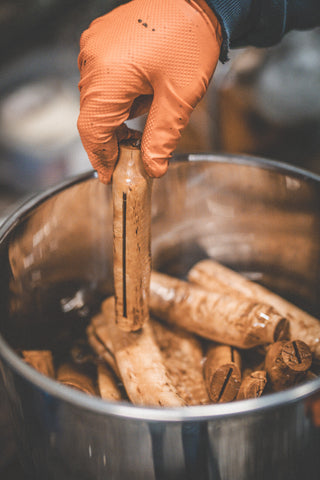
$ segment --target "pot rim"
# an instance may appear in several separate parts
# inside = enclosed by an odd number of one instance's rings
[[[182,407],[150,407],[133,405],[127,402],[109,402],[98,397],[93,397],[65,386],[41,374],[23,361],[14,351],[0,333],[0,357],[19,375],[46,393],[58,399],[99,414],[128,418],[134,420],[174,422],[191,421],[204,421],[239,415],[257,413],[267,409],[271,409],[298,402],[320,391],[320,377],[298,386],[276,393],[272,393],[260,398],[220,404]],[[194,162],[206,162],[240,164],[272,170],[320,183],[320,175],[308,171],[285,163],[246,155],[215,154],[205,153],[203,154],[181,154],[175,156],[172,163],[185,161]],[[75,184],[80,183],[91,178],[97,178],[97,173],[92,170],[76,176],[33,196],[17,208],[4,222],[0,228],[0,244],[4,242],[8,235],[25,216],[33,209],[55,194]]]

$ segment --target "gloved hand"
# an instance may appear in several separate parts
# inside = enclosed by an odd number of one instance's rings
[[[165,173],[172,153],[175,149],[183,129],[187,124],[192,111],[205,93],[218,61],[222,39],[220,26],[215,16],[204,0],[133,0],[96,19],[81,36],[79,57],[78,61],[81,77],[79,85],[80,95],[80,112],[78,127],[82,141],[91,162],[103,183],[110,182],[118,154],[118,141],[135,136],[123,123],[128,119],[149,112],[142,138],[141,150],[146,172],[153,177],[159,177]]]

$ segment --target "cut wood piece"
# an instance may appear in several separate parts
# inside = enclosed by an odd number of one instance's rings
[[[112,345],[112,350],[126,391],[129,398],[134,404],[156,406],[181,406],[186,405],[184,401],[178,394],[171,380],[165,367],[163,357],[155,339],[152,327],[148,321],[138,332],[125,332],[119,329],[115,321],[115,302],[113,296],[103,302],[102,307],[103,314],[109,338]]]
[[[254,370],[256,371],[247,372],[242,381],[237,396],[237,400],[250,399],[257,398],[261,396],[267,383],[267,376],[265,371],[261,370]]]
[[[312,356],[309,347],[303,342],[299,340],[285,342],[285,341],[277,342],[271,345],[266,354],[265,365],[270,383],[274,391],[279,391],[294,385],[304,379],[312,363]]]
[[[55,370],[54,368],[52,352],[48,350],[23,350],[21,353],[24,361],[34,368],[39,372],[51,378],[55,378]]]
[[[119,401],[123,399],[122,393],[116,378],[112,371],[107,365],[103,363],[99,363],[97,367],[98,386],[100,395],[102,399],[113,401]]]
[[[115,358],[113,350],[113,346],[108,332],[108,327],[106,324],[104,316],[101,312],[92,318],[91,321],[86,330],[88,341],[90,345],[99,357],[103,359],[112,369],[116,375],[120,378],[120,374]]]
[[[276,341],[288,327],[288,321],[273,308],[268,305],[251,300],[237,294],[221,293],[212,292],[189,283],[157,272],[152,272],[150,287],[150,310],[153,315],[169,323],[177,325],[201,336],[218,342],[246,349]]]
[[[245,278],[244,276],[212,260],[203,260],[195,265],[189,272],[188,279],[198,285],[212,291],[223,288],[229,289],[230,292],[238,292],[243,295],[256,301],[264,302],[272,306],[282,315],[287,318],[290,324],[290,338],[303,340],[309,347],[312,353],[313,359],[320,364],[320,321],[303,310],[262,286]]]
[[[113,175],[113,262],[116,314],[116,321],[120,329],[127,331],[135,331],[140,329],[149,319],[148,301],[151,266],[151,202],[152,180],[146,173],[142,162],[140,149],[127,145],[121,145],[119,160]]]
[[[211,401],[215,403],[220,403],[229,402],[235,399],[239,390],[241,381],[241,358],[239,352],[233,347],[226,345],[213,344],[208,347],[206,360],[204,366],[204,374],[207,388]]]
[[[77,366],[71,363],[65,363],[60,365],[57,372],[57,380],[61,383],[74,389],[90,395],[98,395],[98,391],[94,379],[90,375]]]
[[[175,327],[168,326],[151,318],[151,323],[155,336],[157,342],[160,348],[168,374],[180,397],[185,401],[186,405],[202,405],[210,403],[203,375],[203,351],[201,343],[194,335]]]

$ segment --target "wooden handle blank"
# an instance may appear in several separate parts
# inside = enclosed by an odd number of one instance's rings
[[[285,317],[290,321],[290,338],[303,340],[309,347],[312,353],[314,361],[320,366],[320,321],[306,312],[279,296],[259,284],[249,280],[240,274],[224,266],[213,260],[209,259],[198,262],[190,271],[188,277],[189,281],[193,282],[200,286],[214,291],[218,288],[229,288],[229,291],[236,291],[245,296],[259,302],[263,302],[272,306]],[[285,340],[285,332],[278,340]]]
[[[24,361],[34,368],[39,372],[51,378],[55,378],[55,372],[53,360],[52,352],[48,350],[25,350],[21,352]]]
[[[207,356],[204,366],[204,375],[209,396],[213,403],[218,403],[233,401],[237,395],[241,382],[241,358],[238,351],[234,348],[227,345],[213,344],[208,347]]]
[[[239,391],[237,395],[237,400],[249,399],[253,398],[257,398],[261,396],[267,383],[267,379],[266,372],[262,370],[253,371],[243,378]]]
[[[288,321],[271,307],[236,294],[210,291],[173,277],[153,271],[151,275],[149,307],[152,314],[168,323],[174,324],[205,338],[222,343],[245,349],[251,348],[264,344],[271,343],[282,337],[282,332],[287,329]]]
[[[185,402],[179,395],[168,374],[161,351],[155,339],[151,322],[147,322],[138,332],[125,332],[118,328],[115,322],[115,315],[114,298],[110,297],[102,303],[102,310],[104,321],[108,336],[110,340],[113,354],[124,386],[128,396],[133,404],[155,406],[184,406]]]
[[[272,387],[274,391],[278,391],[294,385],[305,378],[307,370],[311,367],[312,361],[312,357],[311,352],[307,344],[299,340],[285,342],[283,341],[272,344],[268,350],[266,357],[265,364],[266,370]]]
[[[127,331],[135,331],[140,329],[149,318],[148,302],[151,267],[151,201],[152,181],[145,171],[142,162],[140,150],[135,147],[121,145],[120,150],[120,157],[113,175],[113,255],[114,263],[113,267],[115,294],[116,321],[120,329]]]
[[[61,383],[74,389],[93,396],[97,396],[98,392],[94,381],[90,375],[77,365],[70,363],[65,363],[60,365],[57,372],[57,380]]]

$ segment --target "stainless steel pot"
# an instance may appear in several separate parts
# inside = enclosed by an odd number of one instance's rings
[[[112,291],[112,218],[111,187],[100,184],[93,173],[75,179],[34,198],[13,214],[1,229],[0,348],[2,375],[11,406],[11,415],[22,461],[31,478],[68,480],[93,479],[171,479],[270,480],[318,479],[320,470],[320,428],[314,424],[310,408],[310,400],[320,392],[320,378],[280,393],[266,395],[259,399],[207,406],[178,408],[142,408],[123,403],[110,403],[74,391],[43,376],[21,361],[15,350],[21,348],[62,348],[69,337],[79,333],[105,296]],[[320,260],[320,177],[282,164],[252,158],[205,155],[191,155],[173,161],[167,175],[154,182],[152,214],[153,254],[154,267],[182,277],[196,260],[210,256],[248,275],[318,316],[320,308],[319,282]]]

